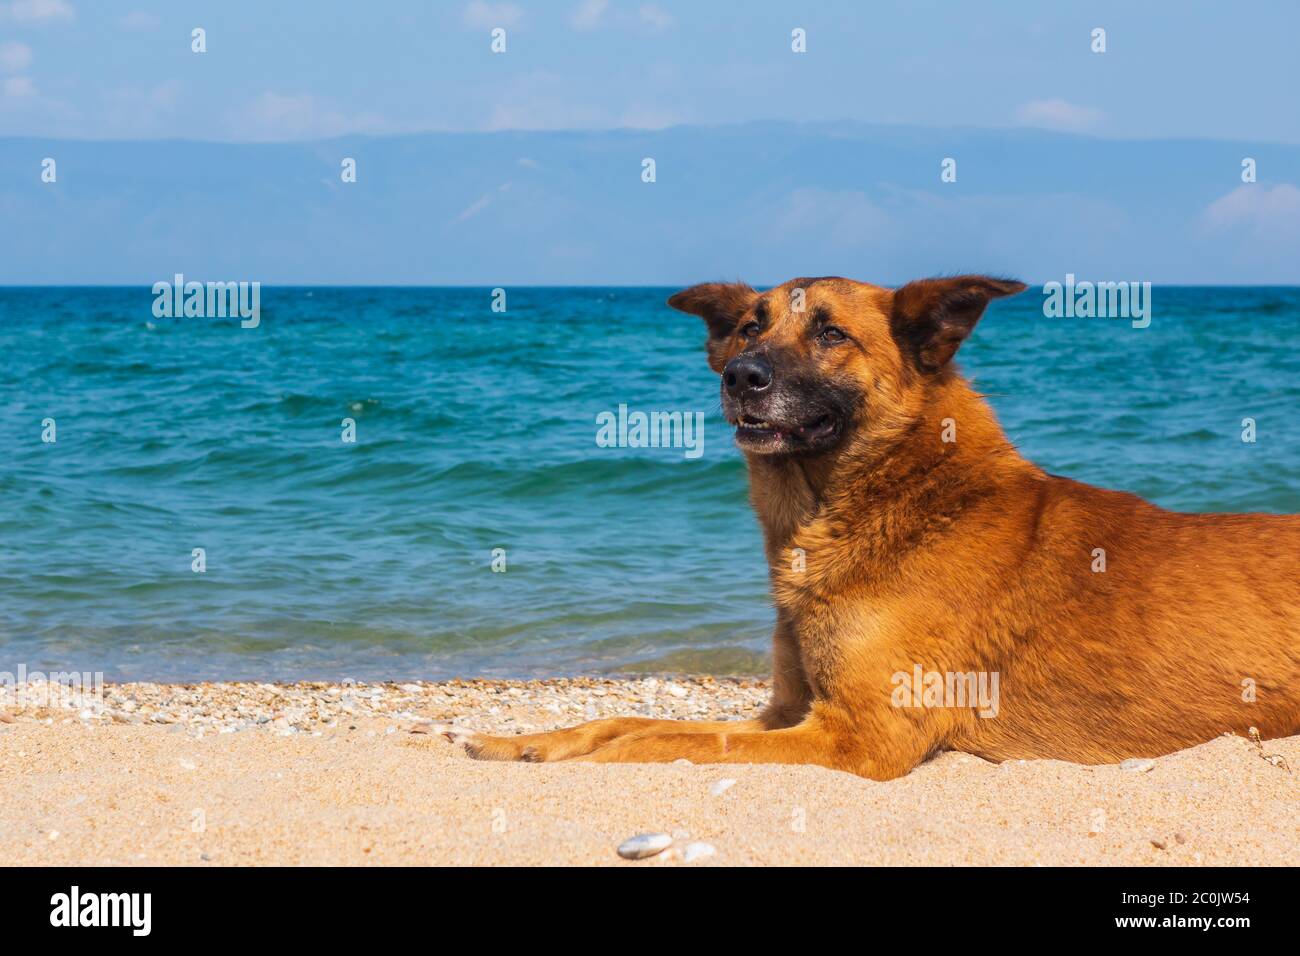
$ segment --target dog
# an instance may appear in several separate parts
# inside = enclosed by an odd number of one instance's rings
[[[748,464],[751,500],[762,527],[776,612],[772,701],[755,719],[742,721],[600,720],[549,733],[498,738],[448,726],[441,730],[476,758],[534,761],[757,763],[815,764],[880,780],[898,778],[941,750],[960,750],[992,761],[1045,758],[1092,764],[1158,756],[1229,733],[1283,736],[1300,731],[1300,515],[1172,513],[1127,493],[1103,490],[1045,472],[1018,454],[985,402],[956,369],[952,359],[992,300],[1024,290],[1024,283],[965,274],[917,281],[892,289],[837,277],[796,279],[762,293],[740,283],[704,283],[672,295],[668,305],[705,320],[708,364],[720,377],[722,408]]]

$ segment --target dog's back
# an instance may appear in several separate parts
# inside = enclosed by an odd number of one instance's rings
[[[1166,511],[1128,494],[1097,489],[1066,479],[1046,476],[1021,572],[1007,595],[1028,612],[1014,653],[1003,662],[999,719],[970,723],[963,744],[996,759],[1045,755],[1089,762],[1168,752],[1172,745],[1192,745],[1229,731],[1245,735],[1254,726],[1266,738],[1300,731],[1300,583],[1300,515],[1183,514]]]

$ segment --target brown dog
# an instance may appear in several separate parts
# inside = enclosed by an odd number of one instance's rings
[[[763,526],[776,610],[773,701],[757,719],[739,722],[684,722],[633,718],[600,720],[551,733],[501,739],[445,727],[449,737],[483,759],[814,763],[879,779],[897,778],[937,751],[955,748],[990,759],[1049,758],[1092,763],[1163,754],[1231,732],[1280,736],[1300,731],[1300,516],[1171,514],[1130,494],[1101,490],[1044,472],[1018,454],[983,401],[949,363],[991,299],[1022,291],[1024,284],[976,276],[916,281],[895,290],[838,278],[798,279],[761,294],[742,284],[703,284],[673,295],[669,304],[706,320],[709,364],[722,378],[723,408],[749,464],[752,502]]]

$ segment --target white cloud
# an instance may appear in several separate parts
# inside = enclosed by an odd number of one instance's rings
[[[32,50],[22,43],[10,42],[0,44],[0,71],[12,73],[20,72],[32,63]]]
[[[464,222],[476,215],[491,204],[495,198],[493,193],[487,193],[472,203],[455,218],[454,222]],[[509,191],[512,182],[508,181],[497,186],[497,194],[503,194]]]
[[[158,135],[159,131],[167,129],[170,119],[179,104],[183,87],[178,79],[173,78],[149,87],[114,87],[103,90],[97,111],[102,119],[117,131],[139,136]]]
[[[1261,238],[1280,238],[1300,237],[1300,188],[1291,183],[1281,183],[1271,188],[1255,183],[1242,185],[1211,203],[1202,214],[1202,231],[1215,232],[1244,229]]]
[[[245,112],[252,128],[263,135],[308,136],[329,136],[347,132],[347,121],[342,113],[330,107],[311,94],[284,94],[268,91],[259,95]]]
[[[466,26],[483,29],[493,29],[499,27],[513,27],[523,20],[523,10],[515,4],[507,2],[491,3],[486,0],[473,0],[463,9],[462,20]]]
[[[655,4],[651,3],[640,6],[639,13],[641,21],[655,31],[661,31],[669,29],[675,22],[671,14]]]
[[[774,217],[778,232],[783,235],[805,235],[813,233],[839,244],[855,246],[876,241],[891,234],[889,214],[860,191],[842,190],[830,190],[814,187],[801,187],[787,194],[775,210]]]
[[[335,137],[350,134],[386,134],[400,128],[380,115],[368,113],[347,114],[327,101],[310,94],[299,94],[265,91],[241,108],[226,115],[229,134],[236,140],[263,142],[289,141]]]
[[[514,129],[576,129],[607,128],[612,125],[608,116],[600,110],[588,105],[580,95],[576,95],[562,76],[546,71],[532,71],[514,77],[497,89],[484,128],[491,130]]]
[[[21,23],[32,23],[48,21],[71,21],[76,17],[73,8],[64,0],[13,0],[5,5],[0,5],[0,19],[6,18]]]
[[[463,222],[478,214],[492,202],[492,198],[491,194],[486,194],[474,202],[464,210],[455,218],[454,222]]]
[[[678,124],[683,121],[676,113],[665,109],[632,107],[619,116],[616,125],[623,128],[653,130],[660,130]]]
[[[577,31],[591,31],[607,26],[631,29],[639,27],[655,32],[665,31],[676,23],[673,16],[655,3],[644,3],[634,10],[612,8],[607,0],[581,0],[569,16],[569,25]]]
[[[25,98],[35,96],[36,90],[34,83],[30,77],[22,76],[17,76],[4,79],[3,88],[5,97],[15,99]]]
[[[573,28],[579,30],[591,30],[598,27],[608,5],[607,0],[583,0],[571,16],[570,21]]]
[[[594,101],[589,91],[567,77],[553,72],[539,70],[516,75],[493,90],[486,109],[486,120],[480,128],[488,130],[585,130],[623,128],[659,129],[684,122],[689,118],[657,107],[647,107],[635,103],[620,112]]]
[[[145,11],[136,10],[128,13],[120,19],[120,24],[124,29],[136,31],[147,31],[155,29],[161,24],[159,18]]]
[[[1101,110],[1072,104],[1059,98],[1044,100],[1032,101],[1021,106],[1017,111],[1017,119],[1021,124],[1058,130],[1077,131],[1096,127],[1106,116]]]

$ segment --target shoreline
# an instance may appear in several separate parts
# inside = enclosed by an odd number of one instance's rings
[[[359,717],[409,722],[477,719],[475,729],[491,733],[536,732],[606,716],[650,716],[683,719],[742,719],[752,716],[768,702],[770,683],[766,678],[692,676],[662,677],[579,677],[534,679],[457,679],[440,681],[148,682],[103,682],[101,695],[70,690],[43,680],[16,687],[0,683],[0,723],[31,721],[67,725],[144,724],[181,725],[194,734],[266,729],[285,735],[322,732]]]
[[[491,733],[531,732],[616,715],[720,719],[750,718],[766,702],[769,682],[760,679],[681,677],[359,683],[106,683],[101,703],[93,700],[17,701],[14,686],[0,686],[0,772],[7,784],[0,806],[0,865],[501,864],[675,865],[824,864],[1037,865],[1295,865],[1300,862],[1300,736],[1257,742],[1231,735],[1133,767],[1040,760],[994,764],[957,751],[942,754],[898,780],[881,783],[813,766],[524,764],[476,762],[422,725],[450,720]],[[643,831],[674,836],[670,849],[639,863],[618,858],[618,844]]]

